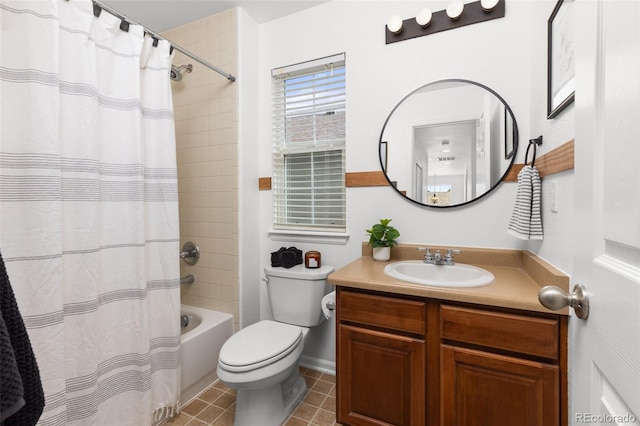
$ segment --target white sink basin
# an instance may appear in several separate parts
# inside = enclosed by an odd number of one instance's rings
[[[418,284],[442,287],[477,287],[487,285],[493,283],[495,278],[492,273],[483,269],[473,266],[464,264],[446,265],[439,265],[427,264],[420,260],[413,261],[400,261],[391,263],[384,268],[384,274],[400,280]]]

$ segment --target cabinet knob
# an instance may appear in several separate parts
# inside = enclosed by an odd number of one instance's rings
[[[547,308],[551,310],[560,310],[568,306],[574,309],[577,317],[584,320],[588,319],[589,311],[589,298],[585,287],[581,284],[576,284],[571,293],[568,293],[556,286],[545,286],[539,291],[538,296],[540,303]]]

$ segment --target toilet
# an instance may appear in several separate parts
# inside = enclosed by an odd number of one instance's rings
[[[217,372],[218,378],[226,385],[237,390],[236,408],[234,425],[240,426],[271,425],[276,426],[281,424],[305,395],[306,382],[299,374],[299,362],[310,327],[317,326],[325,320],[321,306],[321,301],[327,289],[327,278],[335,269],[326,265],[313,269],[306,268],[301,264],[288,269],[279,267],[264,267],[267,289],[274,320],[262,320],[238,331],[225,342],[220,351]]]

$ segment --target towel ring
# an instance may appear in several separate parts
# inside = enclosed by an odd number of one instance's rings
[[[526,151],[524,164],[527,165],[528,161],[529,151],[532,146],[534,147],[533,154],[532,162],[531,163],[531,167],[533,167],[534,166],[537,154],[537,146],[543,145],[542,144],[543,137],[542,135],[537,138],[529,140],[529,144]]]

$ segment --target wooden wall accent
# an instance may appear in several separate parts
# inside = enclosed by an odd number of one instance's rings
[[[535,164],[539,171],[541,177],[547,176],[574,168],[574,138],[564,144],[541,156],[536,159]],[[366,171],[364,172],[349,172],[345,173],[345,187],[362,187],[387,186],[390,184],[382,171]],[[524,166],[524,164],[514,164],[509,173],[505,178],[503,182],[517,182],[517,175]],[[271,190],[271,177],[263,177],[259,179],[259,190]]]
[[[371,171],[369,172],[359,172],[345,173],[345,187],[358,187],[381,186],[386,186],[390,185],[382,171]]]
[[[272,188],[272,184],[271,177],[260,177],[258,180],[259,185],[259,190],[271,190]]]
[[[574,139],[573,139],[545,154],[537,158],[535,162],[535,167],[539,170],[541,178],[542,177],[568,170],[574,169]],[[514,164],[509,173],[504,180],[506,182],[517,182],[517,175],[524,166],[524,164]]]

